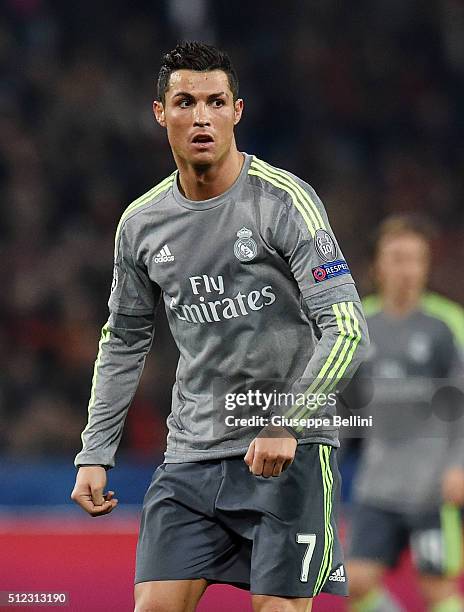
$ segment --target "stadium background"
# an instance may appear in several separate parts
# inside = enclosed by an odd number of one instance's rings
[[[85,516],[69,499],[75,474],[72,462],[80,444],[100,328],[107,318],[106,304],[111,281],[113,236],[118,219],[125,206],[174,169],[164,132],[154,124],[150,109],[161,53],[185,38],[213,42],[230,52],[239,74],[246,112],[238,131],[238,147],[298,174],[312,184],[323,198],[362,295],[370,291],[369,240],[376,225],[389,212],[426,210],[437,226],[431,287],[463,303],[464,289],[459,270],[463,255],[463,147],[464,3],[460,0],[347,0],[229,2],[224,0],[111,1],[3,0],[0,4],[0,258],[2,270],[0,304],[0,590],[68,591],[72,610],[131,610],[133,565],[138,512],[153,469],[161,462],[177,355],[161,311],[154,346],[127,422],[116,469],[108,476],[121,504],[113,515],[95,520]],[[198,610],[246,610],[249,603],[244,593],[225,587],[213,587]],[[421,603],[409,583],[407,558],[401,571],[388,579],[410,610],[421,611]],[[344,603],[321,596],[314,610],[344,610]],[[350,465],[346,464],[345,502],[348,508]]]

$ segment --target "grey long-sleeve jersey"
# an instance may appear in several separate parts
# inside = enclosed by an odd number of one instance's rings
[[[112,467],[127,411],[136,389],[153,336],[153,316],[159,302],[163,299],[170,327],[180,354],[172,397],[165,460],[171,463],[243,455],[261,427],[279,416],[301,443],[320,442],[338,446],[337,429],[328,418],[318,424],[314,417],[332,417],[334,410],[332,395],[344,379],[349,379],[360,363],[368,343],[367,330],[356,289],[347,264],[329,224],[325,209],[312,187],[293,175],[246,154],[240,176],[226,193],[205,201],[190,201],[180,194],[177,171],[130,205],[123,214],[116,232],[114,277],[109,301],[110,317],[102,332],[91,389],[88,423],[82,435],[83,449],[75,458],[75,465],[100,464]]]
[[[464,312],[460,306],[436,294],[425,293],[417,310],[404,319],[395,319],[384,314],[379,296],[371,296],[364,301],[371,340],[370,354],[353,382],[360,390],[368,388],[370,401],[363,408],[364,412],[373,415],[374,427],[366,430],[355,485],[355,496],[358,501],[400,512],[413,513],[436,510],[441,503],[441,486],[444,473],[450,467],[464,467],[464,423],[462,395]]]

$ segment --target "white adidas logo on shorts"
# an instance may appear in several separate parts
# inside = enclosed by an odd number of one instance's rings
[[[154,263],[162,263],[174,261],[174,256],[171,252],[167,244],[166,243],[155,257],[154,261],[156,262]]]
[[[346,580],[344,566],[342,565],[330,575],[328,579],[330,581],[346,582]]]

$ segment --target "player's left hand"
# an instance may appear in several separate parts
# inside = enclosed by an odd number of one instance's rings
[[[294,458],[297,446],[297,441],[285,428],[277,427],[265,427],[250,444],[244,459],[245,463],[249,466],[250,472],[255,475],[259,475],[267,478],[272,476],[277,477],[286,469],[290,466]]]
[[[455,466],[445,471],[442,481],[442,495],[445,502],[451,503],[460,506],[464,506],[464,469],[458,466]]]

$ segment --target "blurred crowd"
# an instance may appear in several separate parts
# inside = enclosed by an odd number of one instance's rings
[[[153,121],[151,107],[161,55],[181,40],[198,39],[218,44],[230,53],[239,74],[246,112],[237,133],[239,148],[298,174],[314,186],[322,198],[362,294],[369,292],[369,241],[376,224],[390,211],[426,211],[437,226],[431,287],[454,299],[464,302],[464,285],[460,280],[458,263],[464,255],[464,161],[462,109],[464,102],[464,3],[460,0],[353,0],[347,3],[334,0],[283,3],[272,0],[238,3],[216,0],[113,1],[68,3],[55,0],[3,0],[0,6],[0,254],[3,272],[0,305],[0,454],[16,457],[74,455],[79,449],[79,435],[86,422],[92,371],[100,330],[107,317],[107,300],[111,283],[113,239],[119,216],[127,205],[175,169],[164,133]],[[147,460],[163,451],[177,355],[163,316],[159,311],[155,343],[125,429],[121,449]]]

